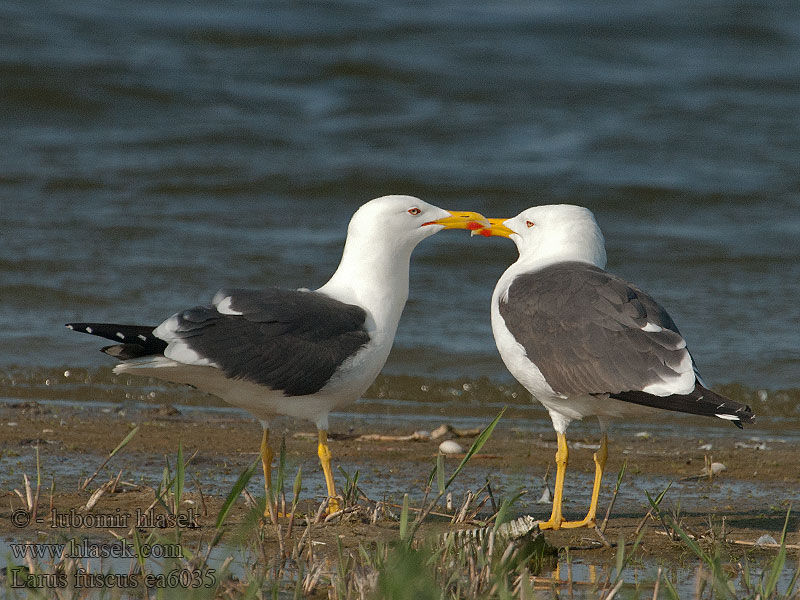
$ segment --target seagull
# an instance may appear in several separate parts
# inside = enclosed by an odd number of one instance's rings
[[[569,204],[531,207],[512,219],[489,219],[491,227],[473,232],[485,236],[502,236],[514,240],[520,256],[501,276],[491,298],[491,322],[496,345],[508,370],[548,411],[557,434],[556,479],[551,518],[539,525],[543,529],[594,527],[600,486],[607,455],[607,429],[609,420],[654,413],[660,409],[721,418],[741,428],[741,422],[755,422],[751,409],[705,388],[685,341],[668,312],[649,295],[618,276],[605,271],[606,255],[603,235],[590,210]],[[563,486],[568,459],[566,432],[571,420],[597,416],[602,434],[600,447],[594,456],[595,475],[589,511],[582,521],[566,521],[562,515]]]
[[[477,212],[449,212],[411,196],[389,195],[365,203],[351,218],[340,264],[328,282],[315,291],[279,289],[220,289],[209,306],[199,306],[178,312],[155,327],[97,323],[69,323],[68,328],[118,342],[101,350],[120,361],[113,372],[151,377],[195,387],[253,414],[262,424],[261,455],[268,509],[273,519],[271,465],[274,453],[269,444],[270,422],[279,415],[311,420],[318,428],[318,454],[327,486],[329,514],[339,510],[327,438],[329,412],[357,401],[373,381],[387,360],[409,291],[410,254],[421,241],[444,229],[479,229],[490,224]]]

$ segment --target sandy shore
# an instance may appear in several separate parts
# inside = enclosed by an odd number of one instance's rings
[[[223,498],[240,472],[255,460],[261,432],[256,422],[238,413],[179,410],[157,406],[139,411],[104,409],[54,403],[10,402],[0,405],[2,466],[0,533],[7,542],[52,533],[75,523],[60,514],[135,515],[151,506],[167,460],[173,468],[180,439],[185,457],[193,457],[187,468],[186,497],[192,524],[182,529],[186,543],[209,537]],[[613,541],[621,534],[630,537],[646,512],[645,488],[653,495],[674,479],[663,505],[682,517],[685,525],[695,531],[709,530],[709,519],[725,517],[726,539],[750,543],[767,534],[778,539],[790,501],[800,498],[799,446],[793,441],[780,438],[782,426],[759,430],[762,437],[753,440],[730,427],[713,439],[698,438],[695,430],[686,437],[660,434],[657,422],[642,425],[642,432],[612,437],[600,512],[604,515],[621,465],[626,460],[627,468],[606,535]],[[467,449],[473,439],[449,434],[438,440],[405,441],[400,438],[442,421],[445,417],[400,420],[394,417],[378,418],[361,410],[333,421],[331,447],[335,462],[352,474],[358,467],[360,487],[371,500],[383,500],[396,514],[404,491],[419,500],[441,439],[452,438]],[[546,518],[550,507],[536,503],[543,489],[543,477],[553,463],[555,436],[543,420],[540,434],[531,432],[513,412],[504,418],[480,454],[474,457],[453,486],[454,502],[458,503],[467,489],[477,490],[488,478],[498,499],[524,486],[529,490],[513,511]],[[273,439],[285,438],[290,484],[298,466],[302,467],[305,504],[312,512],[324,490],[316,458],[313,427],[304,422],[286,421]],[[591,476],[592,426],[574,428],[567,481],[566,515],[577,518],[585,509]],[[361,522],[321,525],[315,535],[332,550],[337,536],[349,548],[397,536],[397,522],[386,518],[373,525]],[[547,532],[548,541],[558,547],[572,547],[573,555],[600,564],[610,559],[610,550],[595,547],[599,536],[588,530]],[[37,446],[42,478],[38,511],[41,521],[20,527],[11,517],[24,503],[13,490],[24,492],[23,472],[35,483]],[[683,555],[683,550],[651,526],[641,548],[652,556]],[[128,445],[115,456],[84,491],[79,489],[81,481],[93,473],[135,425],[140,428]],[[90,512],[81,511],[97,488],[117,475],[121,484],[101,497]],[[700,475],[709,459],[726,467],[713,481]],[[792,517],[787,542],[800,545],[800,517]],[[230,517],[232,525],[243,519],[248,509],[240,499]],[[248,487],[254,496],[263,495],[260,469]],[[83,533],[93,537],[108,537],[108,527],[87,527]],[[460,457],[447,458],[447,470],[454,468]],[[345,477],[336,472],[340,488]],[[432,530],[445,526],[431,522]],[[124,536],[125,526],[114,529]],[[374,441],[364,436],[384,436]]]

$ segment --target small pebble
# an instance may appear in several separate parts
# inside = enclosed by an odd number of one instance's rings
[[[712,448],[713,447],[711,443],[705,443],[707,444],[703,444],[698,447],[699,450],[710,451]]]
[[[456,442],[452,440],[447,440],[442,442],[439,446],[439,451],[445,454],[460,454],[464,452],[462,446]]]
[[[634,436],[634,437],[644,439],[648,439],[652,436],[649,432],[643,431],[641,432],[637,432]]]
[[[777,541],[772,536],[765,534],[758,538],[755,543],[756,546],[762,546],[766,545],[773,544],[777,545]]]

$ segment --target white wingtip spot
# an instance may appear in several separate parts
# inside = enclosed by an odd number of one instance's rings
[[[143,341],[147,341],[147,337],[144,335],[139,334],[138,336],[137,334],[137,338]]]
[[[217,311],[221,314],[239,316],[243,314],[241,311],[236,311],[231,307],[232,301],[232,296],[227,296],[215,303]]]
[[[727,420],[735,421],[739,421],[740,417],[736,415],[724,414],[715,414],[716,417]]]
[[[692,371],[686,372],[676,372],[674,376],[656,381],[647,385],[642,388],[643,392],[658,396],[666,396],[674,394],[689,394],[694,390],[695,384],[695,377]]]
[[[86,327],[85,330],[87,333],[91,334],[93,333],[93,329],[90,327]]]
[[[166,341],[170,341],[174,333],[178,330],[179,322],[177,315],[173,315],[160,324],[153,332],[154,335],[159,338]]]
[[[124,334],[120,332],[116,332],[115,336],[122,340],[126,339]]]
[[[69,324],[67,324],[66,327],[71,330],[75,330],[74,329],[73,325]]]
[[[199,354],[199,353],[188,346],[185,342],[179,341],[172,341],[163,354],[176,363],[180,363],[186,365],[207,366],[219,368],[219,365],[212,360]]]
[[[648,332],[659,332],[663,331],[663,328],[655,324],[648,322],[647,322],[645,326],[641,328],[643,331]]]

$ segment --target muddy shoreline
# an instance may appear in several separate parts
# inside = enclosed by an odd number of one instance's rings
[[[236,478],[256,457],[261,433],[257,423],[243,414],[229,411],[196,411],[187,407],[153,406],[139,410],[123,407],[8,401],[0,405],[0,456],[4,473],[0,493],[0,535],[6,540],[35,539],[65,531],[53,525],[53,516],[79,513],[99,486],[118,475],[121,483],[113,493],[105,493],[88,513],[135,515],[151,505],[166,462],[174,466],[179,439],[188,464],[184,510],[195,520],[181,531],[185,544],[207,540],[223,498]],[[646,513],[645,488],[653,495],[674,481],[663,503],[689,528],[700,533],[724,517],[725,538],[742,542],[741,552],[754,552],[750,544],[766,534],[778,540],[789,504],[800,499],[800,447],[793,438],[783,439],[786,424],[761,420],[756,438],[751,431],[704,429],[681,436],[656,421],[638,424],[636,434],[623,430],[611,438],[599,514],[604,515],[623,460],[628,464],[606,534],[607,539],[630,538]],[[397,417],[371,414],[370,407],[356,406],[352,412],[333,417],[331,431],[334,464],[352,474],[359,469],[359,486],[370,499],[383,502],[397,515],[405,491],[418,503],[441,440],[404,441],[395,439],[448,422],[445,416]],[[476,455],[453,486],[454,503],[458,503],[467,489],[477,490],[488,478],[498,499],[525,487],[527,492],[512,511],[547,518],[550,507],[536,503],[544,488],[543,477],[554,462],[555,438],[543,413],[535,418],[510,410],[480,454]],[[313,427],[304,422],[284,420],[273,439],[285,438],[289,479],[302,466],[303,482],[301,509],[312,510],[325,492],[316,458]],[[597,440],[592,438],[592,423],[570,428],[570,466],[567,476],[566,515],[578,519],[588,500],[592,453]],[[333,551],[337,538],[349,549],[397,537],[398,523],[390,518],[372,525],[361,522],[322,525],[315,531],[322,552]],[[599,565],[612,561],[613,551],[599,544],[599,537],[590,530],[547,532],[546,539],[557,548],[570,547],[572,558]],[[35,482],[37,446],[41,477],[39,515],[44,520],[21,527],[12,522],[12,512],[25,504],[13,490],[24,492],[23,473]],[[673,562],[686,560],[685,550],[649,525],[640,551],[651,557]],[[79,490],[80,482],[90,476],[135,425],[140,428],[127,446],[114,457],[85,490]],[[95,539],[111,539],[108,528],[75,528],[71,531]],[[709,460],[724,464],[726,469],[711,480],[700,475]],[[787,543],[800,545],[800,517],[791,517]],[[248,510],[240,498],[230,516],[232,526],[243,520]],[[259,469],[248,487],[252,495],[263,497],[263,481]],[[434,532],[447,526],[433,518],[427,528]],[[473,438],[458,438],[447,434],[467,449]],[[446,459],[448,471],[456,466],[459,456]],[[345,478],[337,469],[336,476],[340,490]],[[491,418],[474,418],[485,425]],[[365,441],[364,435],[383,438]]]

